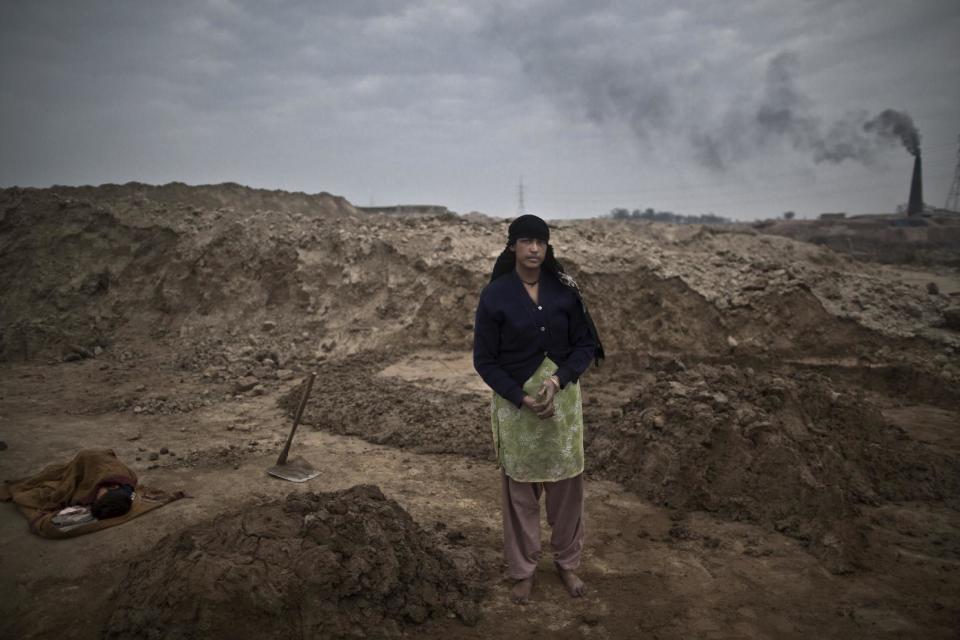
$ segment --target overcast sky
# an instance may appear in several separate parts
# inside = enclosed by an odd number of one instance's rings
[[[603,215],[615,207],[664,209],[690,214],[711,212],[739,219],[763,218],[791,210],[806,218],[825,211],[884,212],[906,202],[913,160],[880,112],[889,109],[911,117],[921,136],[926,202],[943,207],[954,172],[960,129],[960,3],[955,0],[548,1],[474,2],[410,1],[293,2],[216,0],[181,2],[0,0],[0,186],[182,181],[193,184],[233,181],[257,187],[335,193],[357,204],[432,203],[503,216],[516,215],[518,179],[524,179],[527,210],[552,218]]]

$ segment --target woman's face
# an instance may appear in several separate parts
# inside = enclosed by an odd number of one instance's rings
[[[541,239],[531,238],[518,238],[514,246],[514,250],[516,254],[516,263],[532,269],[539,268],[545,257],[547,247],[547,243]]]

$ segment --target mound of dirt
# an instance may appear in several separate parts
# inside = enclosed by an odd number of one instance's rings
[[[254,504],[164,538],[144,558],[131,563],[127,576],[116,590],[115,609],[105,628],[105,638],[227,638],[256,640],[297,638],[400,637],[408,626],[451,613],[470,625],[477,620],[479,592],[403,509],[373,485],[362,485],[330,494],[291,493],[286,499]]]
[[[737,366],[733,357],[693,364],[647,357],[629,359],[616,356],[602,368],[589,370],[585,380],[587,472],[616,481],[660,504],[684,510],[707,510],[728,519],[755,523],[798,539],[831,570],[841,573],[868,565],[869,546],[861,525],[859,506],[910,500],[943,501],[960,496],[960,462],[943,451],[929,448],[886,420],[877,404],[863,396],[857,385],[844,384],[803,366],[757,367]],[[424,452],[451,453],[491,460],[487,394],[445,391],[377,375],[384,361],[368,355],[320,364],[319,371],[327,390],[311,397],[303,422],[334,433],[355,435],[372,442]],[[298,386],[279,400],[291,416],[296,411],[301,391]],[[956,406],[956,393],[943,397],[943,405]]]
[[[185,318],[212,316],[222,323],[222,313],[239,313],[268,306],[297,304],[296,251],[286,238],[275,237],[275,220],[306,219],[294,206],[310,207],[311,219],[335,219],[348,215],[352,208],[341,199],[325,194],[300,197],[230,185],[194,188],[176,184],[159,187],[132,184],[92,188],[12,189],[0,191],[0,272],[6,285],[0,291],[5,302],[0,313],[0,358],[29,360],[39,355],[98,352],[111,346],[118,331],[126,326],[137,339],[165,330],[179,331]],[[223,207],[213,210],[201,208],[197,203],[244,202],[248,205],[282,202],[283,214]]]
[[[829,379],[812,372],[773,373],[732,366],[700,364],[689,368],[675,362],[655,364],[637,380],[636,399],[624,406],[621,418],[588,425],[587,437],[591,468],[660,504],[688,510],[706,510],[734,520],[755,522],[800,540],[832,570],[841,573],[865,564],[866,541],[857,523],[858,505],[874,505],[891,501],[952,499],[960,493],[960,460],[910,439],[904,431],[887,423],[877,407],[858,397],[838,392]]]
[[[29,360],[44,356],[68,360],[169,335],[182,355],[210,340],[222,340],[225,351],[247,345],[266,321],[271,323],[279,357],[339,358],[364,351],[437,346],[453,349],[469,348],[476,299],[504,242],[506,222],[475,217],[366,215],[339,197],[256,190],[230,184],[193,187],[175,183],[158,187],[135,184],[96,187],[0,190],[0,360]],[[585,285],[586,297],[612,352],[651,349],[713,354],[734,338],[745,352],[795,355],[814,347],[855,356],[858,349],[895,339],[899,354],[938,351],[955,355],[960,346],[960,335],[948,327],[951,296],[897,280],[876,265],[862,264],[823,248],[749,230],[590,220],[555,223],[557,251],[567,269]],[[231,364],[222,360],[193,363],[198,370]],[[801,323],[791,321],[798,306],[809,307]],[[800,347],[812,325],[822,334]]]
[[[761,232],[790,238],[828,247],[835,251],[853,256],[860,260],[891,264],[914,264],[960,266],[960,215],[942,210],[938,213],[928,214],[915,218],[888,214],[864,215],[840,219],[772,221],[755,225]]]
[[[317,371],[322,390],[312,394],[302,418],[304,424],[334,433],[359,436],[370,442],[428,453],[453,453],[478,458],[493,459],[489,420],[483,420],[489,413],[489,394],[446,392],[434,392],[404,381],[376,375],[386,363],[381,357],[365,354],[342,360],[319,363]],[[290,415],[294,414],[301,398],[303,383],[282,396],[279,403]]]

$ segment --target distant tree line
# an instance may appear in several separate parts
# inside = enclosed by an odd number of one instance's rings
[[[732,224],[733,220],[711,213],[696,215],[689,215],[679,214],[668,211],[658,211],[649,207],[644,210],[637,209],[630,211],[625,208],[613,208],[609,215],[616,220],[643,220],[679,224]]]

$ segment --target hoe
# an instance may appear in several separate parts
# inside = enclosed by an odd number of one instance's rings
[[[300,456],[288,461],[288,456],[293,438],[299,424],[317,373],[311,372],[306,381],[291,431],[284,447],[275,465],[267,469],[267,474],[286,480],[299,483],[307,481],[319,475],[320,471],[316,469]]]

